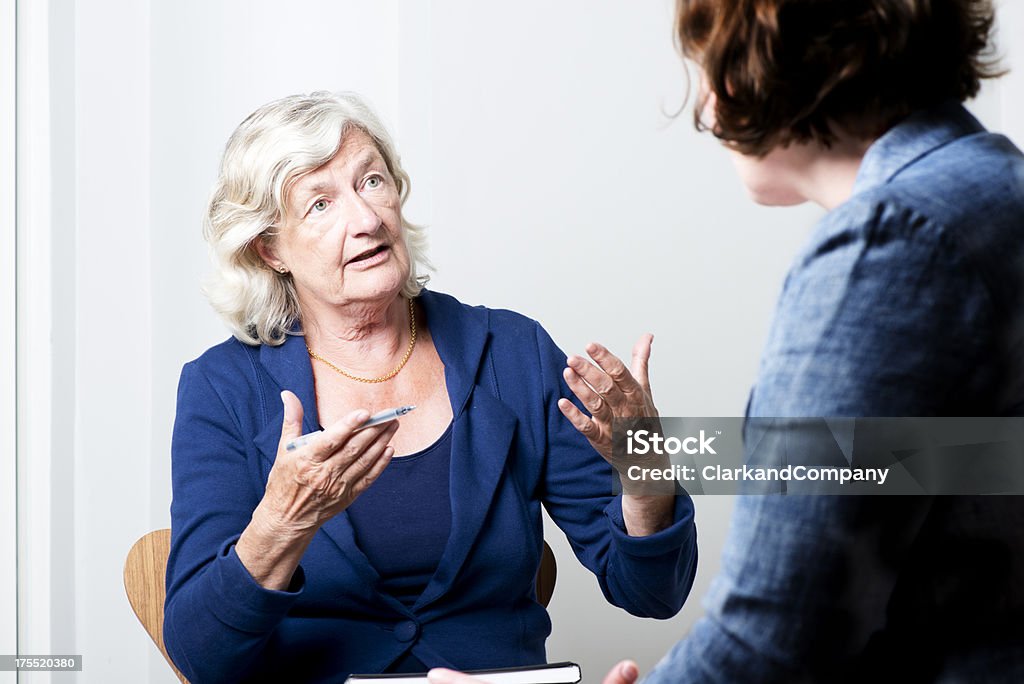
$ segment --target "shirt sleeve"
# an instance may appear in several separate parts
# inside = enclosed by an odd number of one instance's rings
[[[584,410],[562,379],[566,356],[538,324],[536,330],[545,395],[544,400],[547,419],[547,444],[544,503],[553,520],[565,532],[578,559],[597,576],[602,591],[609,602],[640,617],[670,618],[679,612],[693,583],[697,560],[696,532],[693,502],[685,492],[676,497],[672,525],[646,537],[631,537],[625,530],[620,495],[613,495],[613,469],[563,415],[556,405],[560,397],[570,398]]]
[[[287,591],[266,590],[253,579],[235,553],[235,545],[263,494],[245,484],[251,480],[239,427],[207,377],[193,364],[185,365],[179,385],[177,409],[172,441],[172,480],[174,497],[171,508],[172,530],[171,551],[167,567],[164,636],[166,648],[179,669],[191,682],[231,682],[243,678],[282,619],[302,593],[304,574],[299,567]]]
[[[964,415],[968,407],[981,408],[990,365],[993,317],[990,299],[981,277],[942,227],[911,211],[891,206],[873,207],[843,224],[843,212],[787,277],[747,415],[760,417],[903,416]],[[839,681],[883,624],[899,570],[931,506],[930,497],[788,496],[738,496],[720,572],[705,599],[706,614],[645,679],[644,683]]]

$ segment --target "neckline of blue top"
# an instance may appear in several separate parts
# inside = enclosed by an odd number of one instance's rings
[[[419,459],[436,450],[448,440],[453,428],[454,421],[451,421],[441,436],[430,445],[419,451],[404,455],[396,455],[392,458],[391,465],[402,463],[407,463],[411,461]]]

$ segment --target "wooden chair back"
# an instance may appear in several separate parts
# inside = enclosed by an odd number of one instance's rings
[[[546,541],[544,541],[541,562],[537,575],[536,582],[536,590],[538,602],[546,608],[549,604],[553,593],[557,575],[557,568],[555,556],[552,550]]]
[[[163,620],[165,593],[165,575],[170,546],[170,529],[159,529],[146,534],[134,544],[128,554],[124,568],[124,585],[130,603],[137,617],[181,682],[187,684],[187,680],[175,666],[168,655],[163,643]]]

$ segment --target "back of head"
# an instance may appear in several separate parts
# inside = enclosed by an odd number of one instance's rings
[[[981,79],[998,75],[990,51],[990,34],[994,19],[991,0],[677,0],[676,35],[683,54],[700,64],[706,80],[694,114],[698,128],[707,128],[740,153],[762,156],[775,147],[795,142],[818,141],[827,145],[835,139],[837,128],[857,138],[873,139],[912,112],[950,100],[964,101],[977,93]],[[709,96],[714,101],[713,122],[702,121]]]

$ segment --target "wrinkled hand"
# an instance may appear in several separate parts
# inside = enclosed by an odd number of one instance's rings
[[[644,334],[633,347],[631,369],[599,343],[591,343],[585,348],[593,363],[575,354],[567,359],[567,367],[563,372],[566,383],[590,413],[589,418],[568,399],[559,399],[558,406],[564,415],[604,458],[621,472],[629,464],[617,463],[613,455],[612,428],[614,419],[651,417],[656,418],[658,413],[652,398],[648,370],[653,334]]]
[[[275,526],[296,532],[314,531],[325,522],[345,509],[375,481],[391,460],[395,450],[387,444],[398,429],[398,421],[393,421],[358,431],[354,430],[370,416],[367,410],[354,411],[326,429],[305,445],[291,451],[286,450],[287,443],[301,435],[303,411],[301,403],[293,393],[285,391],[281,394],[284,405],[284,418],[277,456],[270,473],[264,497],[260,504],[263,513],[272,516]]]
[[[428,679],[431,684],[487,684],[486,680],[482,680],[465,674],[442,668],[434,668],[428,674]],[[602,680],[602,684],[633,684],[637,680],[639,673],[636,664],[629,660],[618,663]]]
[[[593,363],[579,356],[569,356],[563,375],[567,384],[591,414],[587,416],[566,398],[560,399],[558,405],[563,414],[590,443],[618,472],[623,485],[622,511],[627,533],[633,536],[646,536],[671,526],[675,488],[673,482],[645,480],[637,483],[627,478],[630,466],[664,467],[670,464],[666,456],[632,457],[626,454],[623,444],[617,450],[613,441],[613,420],[638,419],[637,428],[660,432],[661,428],[657,410],[653,401],[649,378],[649,364],[653,335],[645,334],[634,345],[630,370],[601,344],[591,343],[585,348]]]

